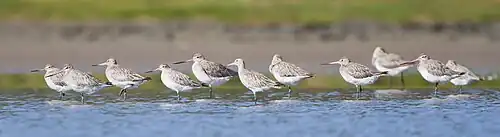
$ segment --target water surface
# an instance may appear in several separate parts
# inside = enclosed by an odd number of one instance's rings
[[[282,92],[265,94],[260,94],[260,100],[257,106],[251,101],[252,95],[239,90],[231,94],[217,94],[218,100],[202,99],[207,97],[207,93],[187,93],[181,102],[176,101],[173,93],[165,91],[150,92],[131,91],[126,102],[116,100],[117,93],[102,93],[89,97],[89,104],[81,105],[78,101],[78,95],[71,95],[64,101],[57,101],[55,92],[48,91],[37,92],[31,91],[8,91],[0,92],[0,137],[87,137],[91,136],[124,137],[152,136],[173,137],[255,137],[259,136],[280,137],[387,137],[496,137],[500,136],[500,110],[499,91],[487,89],[477,89],[467,90],[464,94],[458,95],[454,92],[442,91],[438,97],[432,98],[429,89],[407,91],[393,90],[374,90],[364,92],[360,100],[355,100],[352,93],[339,90],[333,90],[325,92],[308,92],[302,91],[289,100]]]

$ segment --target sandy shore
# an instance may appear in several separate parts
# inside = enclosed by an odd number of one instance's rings
[[[396,26],[365,23],[350,25],[341,24],[323,27],[301,27],[284,25],[259,27],[228,26],[215,23],[91,23],[84,24],[34,23],[15,23],[9,22],[0,24],[0,39],[1,43],[0,56],[0,73],[23,73],[33,68],[43,67],[46,63],[61,65],[65,63],[71,63],[79,68],[94,72],[102,72],[102,69],[89,67],[90,65],[103,61],[110,57],[116,58],[120,64],[138,71],[143,71],[155,67],[161,63],[167,63],[190,58],[194,52],[199,52],[204,54],[211,60],[222,63],[228,63],[237,58],[243,58],[247,63],[249,68],[266,72],[273,53],[279,53],[287,60],[316,73],[333,73],[336,67],[325,67],[317,65],[324,62],[336,60],[343,56],[347,56],[357,62],[365,64],[370,64],[373,49],[378,45],[384,47],[389,51],[399,53],[409,60],[414,58],[423,52],[434,58],[444,61],[452,59],[475,69],[490,70],[497,70],[500,64],[499,41],[500,25],[493,25],[455,29],[447,28],[436,31],[436,28],[426,29],[419,28],[415,29]],[[184,71],[189,71],[190,65],[173,66]]]

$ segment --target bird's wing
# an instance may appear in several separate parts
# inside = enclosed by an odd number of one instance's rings
[[[203,61],[205,62],[200,62],[200,64],[207,75],[208,75],[212,77],[224,77],[237,76],[238,74],[236,71],[232,70],[221,64],[209,61]]]
[[[369,68],[363,65],[355,63],[353,63],[346,67],[348,74],[355,78],[364,78],[373,76],[373,74]]]
[[[271,66],[271,72],[277,74],[282,77],[288,77],[305,76],[310,76],[314,75],[310,73],[299,67],[294,64],[286,62],[280,62]]]
[[[399,64],[406,62],[402,57],[396,54],[388,54],[388,55],[381,57],[377,58],[376,61],[379,65],[385,68],[396,68],[402,65]]]
[[[87,85],[97,86],[103,83],[98,79],[93,76],[89,73],[78,70],[73,70],[73,72],[71,72],[76,74],[72,75],[71,76],[71,77],[75,83],[79,86],[89,86]]]
[[[462,72],[458,72],[451,69],[444,64],[442,62],[433,60],[432,62],[427,65],[429,65],[427,70],[430,74],[438,76],[443,76],[447,75],[448,76],[457,75],[461,73]]]
[[[111,74],[110,76],[113,79],[117,81],[139,81],[144,79],[146,77],[141,76],[141,75],[134,72],[129,69],[125,68],[117,67],[109,70]]]
[[[280,83],[273,80],[258,72],[250,70],[246,70],[248,71],[242,75],[244,78],[248,80],[247,84],[250,86],[255,87],[273,87],[282,85]]]
[[[466,67],[462,65],[458,64],[454,65],[448,64],[446,64],[446,66],[454,71],[460,72],[464,72],[467,73],[468,76],[475,78],[480,79],[480,77],[472,71]]]
[[[176,70],[171,70],[170,74],[172,79],[174,82],[184,86],[197,87],[201,87],[202,85],[201,83],[192,79],[187,75],[183,73]]]
[[[59,72],[61,70],[59,69],[55,69],[54,71],[50,71],[45,74],[45,76],[53,75],[54,76],[48,77],[55,85],[62,86],[67,86],[67,84],[63,81],[64,75],[64,73],[60,73],[55,75],[52,74]]]

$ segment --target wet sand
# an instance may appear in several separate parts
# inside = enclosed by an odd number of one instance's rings
[[[315,73],[334,73],[335,67],[325,67],[318,64],[326,62],[336,60],[343,56],[347,56],[357,62],[369,65],[371,61],[372,51],[377,46],[381,46],[392,52],[399,53],[409,60],[414,58],[421,53],[426,53],[433,58],[444,61],[451,59],[477,70],[488,71],[496,71],[499,67],[500,48],[498,40],[500,31],[500,25],[480,26],[467,29],[424,29],[420,28],[414,29],[397,26],[372,24],[338,25],[312,28],[282,25],[261,27],[235,26],[230,26],[213,23],[90,23],[84,24],[70,23],[33,23],[5,22],[0,24],[0,39],[2,47],[0,51],[0,73],[24,73],[33,68],[37,68],[49,63],[60,65],[70,62],[79,68],[94,72],[103,72],[98,68],[93,68],[89,65],[104,61],[109,57],[116,58],[120,64],[138,71],[144,71],[155,67],[161,63],[169,63],[180,60],[189,59],[194,52],[199,52],[204,54],[211,60],[221,63],[230,63],[236,58],[244,58],[249,68],[267,73],[267,68],[274,53],[280,54],[287,60]],[[191,65],[177,65],[173,67],[185,71],[189,71]]]

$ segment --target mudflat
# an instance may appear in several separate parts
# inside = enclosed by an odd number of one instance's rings
[[[422,29],[406,29],[399,26],[383,25],[366,23],[350,25],[333,25],[325,27],[311,28],[298,27],[290,25],[266,26],[262,27],[242,26],[230,26],[216,23],[82,23],[33,23],[5,22],[0,24],[0,63],[0,73],[26,73],[30,69],[43,67],[47,63],[55,64],[59,66],[69,62],[79,68],[93,72],[103,72],[101,69],[90,66],[105,60],[110,57],[117,59],[120,64],[138,71],[144,71],[155,67],[159,64],[189,59],[194,52],[200,52],[213,61],[221,63],[229,63],[238,58],[244,59],[250,69],[266,72],[272,57],[275,53],[281,54],[285,59],[315,73],[335,73],[336,67],[325,67],[318,64],[336,60],[345,56],[357,62],[371,66],[371,58],[373,50],[376,46],[384,47],[387,51],[399,53],[409,60],[413,59],[421,53],[425,53],[436,59],[445,62],[451,58],[457,62],[475,69],[495,71],[499,68],[500,48],[498,40],[500,31],[499,25],[492,25],[485,27],[470,27],[470,29],[443,29],[438,31]],[[177,69],[188,72],[191,65],[174,65]]]

